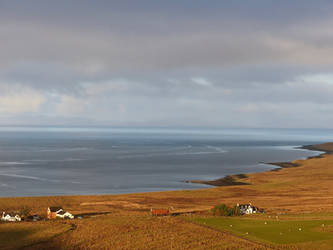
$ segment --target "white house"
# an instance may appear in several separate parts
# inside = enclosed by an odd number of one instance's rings
[[[48,207],[47,214],[47,218],[50,219],[58,218],[67,219],[74,219],[74,217],[71,213],[64,211],[62,207]]]
[[[259,212],[259,209],[257,207],[253,206],[252,206],[251,202],[250,204],[237,204],[237,205],[239,208],[240,213],[243,214],[253,214]]]
[[[3,212],[1,219],[3,221],[7,221],[12,222],[21,221],[21,217],[18,214],[14,215],[13,215]]]
[[[74,216],[70,213],[63,210],[60,211],[59,210],[56,214],[57,219],[58,218],[67,219],[74,219]]]

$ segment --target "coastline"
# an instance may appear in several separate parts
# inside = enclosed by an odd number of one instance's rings
[[[89,207],[89,211],[93,208],[94,211],[107,211],[114,206],[117,207],[141,209],[145,210],[149,207],[162,207],[169,206],[192,207],[203,206],[209,208],[218,201],[225,200],[225,203],[230,205],[241,202],[256,202],[259,206],[274,209],[275,204],[281,207],[303,209],[302,203],[294,203],[297,199],[310,199],[308,202],[313,206],[321,205],[320,201],[313,204],[314,199],[312,198],[314,193],[316,198],[325,196],[324,200],[330,199],[323,190],[327,189],[331,186],[333,178],[333,143],[324,143],[326,144],[311,145],[303,146],[307,149],[324,152],[320,155],[303,160],[295,160],[288,164],[298,165],[295,167],[284,167],[279,163],[279,171],[266,171],[255,173],[232,175],[232,178],[224,178],[222,185],[211,185],[211,188],[200,188],[189,190],[160,191],[140,193],[114,194],[102,194],[39,196],[25,197],[0,197],[0,207],[3,209],[17,209],[23,205],[30,206],[33,211],[39,212],[49,205],[59,205],[68,204],[69,207],[79,211],[86,207],[81,207],[82,203],[93,202],[95,207]],[[333,196],[332,199],[332,208],[329,205],[319,209],[329,210],[333,209]],[[286,198],[292,188],[295,192],[290,195],[292,203]],[[310,195],[311,198],[305,198]],[[271,197],[275,197],[273,201]]]
[[[105,242],[127,242],[131,236],[132,242],[136,242],[134,236],[141,232],[140,238],[145,240],[147,235],[154,234],[154,241],[158,249],[164,246],[163,239],[174,237],[176,241],[183,242],[199,238],[205,241],[210,237],[221,240],[221,231],[212,230],[190,223],[183,218],[205,218],[210,215],[211,207],[222,203],[230,207],[236,204],[246,204],[250,203],[264,210],[265,214],[251,215],[254,221],[258,221],[263,223],[263,219],[272,221],[276,218],[286,218],[290,220],[315,221],[329,218],[333,220],[333,153],[333,143],[310,146],[315,150],[325,152],[319,157],[293,161],[298,167],[283,168],[279,171],[267,171],[237,176],[246,185],[213,187],[190,190],[184,190],[126,194],[54,196],[0,198],[0,208],[5,212],[19,211],[23,206],[31,209],[31,214],[46,216],[47,208],[51,206],[60,206],[74,215],[84,217],[82,219],[67,221],[58,220],[52,221],[9,223],[0,223],[4,232],[15,232],[20,233],[22,229],[30,231],[47,228],[57,235],[58,231],[53,231],[55,227],[60,228],[74,224],[73,230],[68,234],[50,239],[41,238],[35,241],[48,247],[40,248],[37,244],[35,249],[48,249],[49,245],[58,250],[60,245],[67,249],[82,248],[86,247],[86,241],[82,241],[82,236],[89,237],[91,244],[101,240]],[[169,216],[160,218],[152,217],[149,212],[153,209],[169,209],[174,214],[184,214],[179,217]],[[240,248],[239,240],[244,238],[235,238],[235,248]],[[225,244],[226,239],[234,236],[226,235],[222,242]],[[147,244],[153,242],[148,237]],[[9,245],[4,239],[4,244]],[[99,235],[105,235],[103,239]]]
[[[229,175],[213,180],[189,180],[185,181],[186,183],[203,184],[217,187],[228,186],[232,186],[251,185],[250,183],[242,181],[248,177],[249,173],[240,173],[238,174]],[[320,153],[317,155],[308,157],[304,160],[319,158],[325,157],[323,156],[333,153],[332,147],[333,149],[333,143],[322,143],[324,144],[304,145],[296,148],[299,149],[303,149],[313,151],[317,151]],[[284,162],[261,162],[259,163],[273,165],[278,167],[271,170],[265,171],[264,172],[276,171],[280,171],[281,169],[288,168],[293,168],[301,166],[301,164],[297,162],[297,158],[296,160]]]
[[[278,167],[273,169],[260,172],[250,173],[241,173],[229,175],[213,180],[184,180],[185,183],[202,184],[212,187],[200,187],[193,189],[167,190],[160,190],[145,192],[116,193],[116,194],[109,193],[95,194],[70,194],[48,195],[26,196],[0,196],[0,199],[29,199],[51,197],[95,197],[116,196],[114,197],[123,196],[128,196],[140,194],[148,194],[167,193],[187,191],[203,191],[211,188],[218,187],[249,186],[253,184],[248,180],[250,176],[257,174],[263,174],[271,172],[275,172],[279,171],[283,169],[292,168],[296,168],[302,165],[297,161],[305,161],[311,159],[322,158],[326,155],[333,154],[333,143],[328,143],[298,146],[296,148],[314,151],[318,151],[318,155],[312,156],[308,156],[306,159],[302,160],[297,159],[292,161],[286,162],[259,162],[263,164],[274,165]]]

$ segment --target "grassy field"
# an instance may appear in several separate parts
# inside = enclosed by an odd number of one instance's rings
[[[45,217],[47,206],[62,206],[66,210],[76,215],[85,214],[84,219],[67,221],[7,223],[0,225],[0,249],[17,249],[25,246],[25,249],[263,249],[276,248],[305,249],[333,249],[333,154],[327,154],[322,157],[293,161],[298,167],[245,175],[241,180],[249,185],[229,186],[205,189],[120,195],[70,196],[10,198],[0,198],[0,210],[9,212],[19,210],[23,205],[31,208],[33,212]],[[238,203],[250,203],[265,210],[265,215],[247,217],[220,218],[212,217],[209,211],[213,205],[224,203],[230,207]],[[188,220],[186,216],[153,218],[149,214],[150,208],[171,208],[175,211],[190,211],[199,213],[193,216],[194,220]],[[333,144],[315,146],[327,150],[333,150]],[[277,221],[275,216],[280,216]]]
[[[255,219],[233,218],[209,217],[211,218],[195,218],[193,221],[201,224],[207,226],[223,230],[224,231],[229,231],[237,235],[243,236],[250,239],[263,242],[277,244],[284,244],[308,242],[322,241],[329,242],[333,249],[333,219],[329,220],[289,220],[285,217],[284,220],[278,219],[271,219],[267,218]]]

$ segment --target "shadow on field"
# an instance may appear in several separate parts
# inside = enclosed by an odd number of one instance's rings
[[[59,223],[31,222],[24,222],[20,223],[0,223],[0,250],[13,249],[61,249],[60,245],[55,243],[54,239],[61,235],[71,231],[75,229],[75,225],[67,223]]]
[[[38,232],[38,230],[34,230],[30,228],[8,228],[4,230],[1,230],[0,237],[0,249],[13,249],[13,247],[18,248],[20,248],[24,246],[24,242],[27,242],[29,238]],[[1,225],[4,226],[5,224]]]

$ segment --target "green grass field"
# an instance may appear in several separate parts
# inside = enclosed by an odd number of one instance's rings
[[[231,232],[237,235],[243,236],[250,239],[263,242],[277,244],[288,244],[318,241],[332,241],[333,245],[333,219],[313,220],[283,220],[256,218],[258,219],[251,219],[236,217],[232,218],[224,217],[210,217],[208,218],[194,218],[193,221],[213,228]]]

